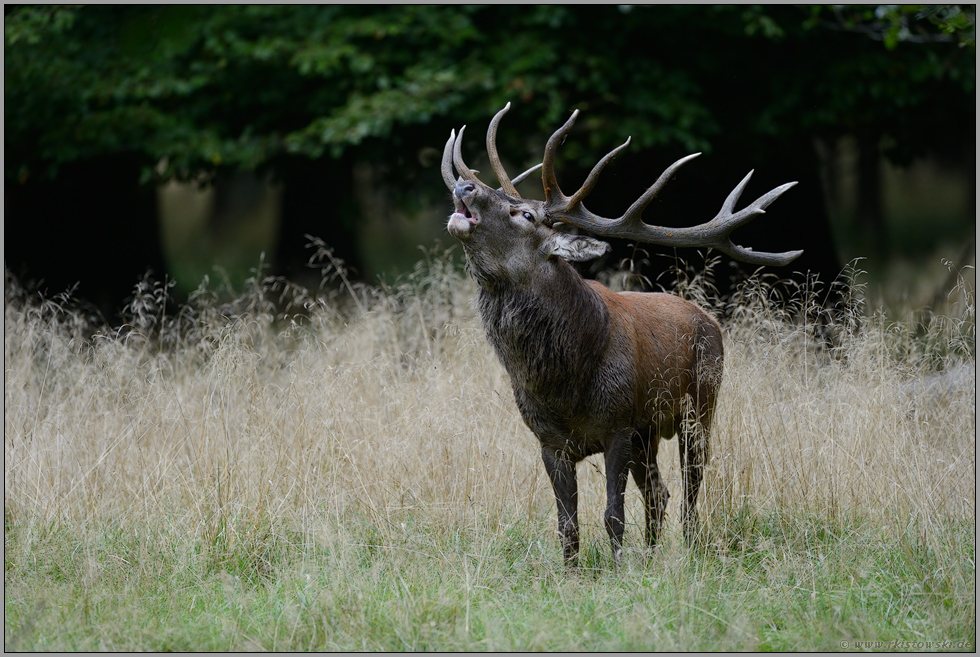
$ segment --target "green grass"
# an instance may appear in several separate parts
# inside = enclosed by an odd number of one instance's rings
[[[731,299],[713,299],[698,283],[681,287],[725,320],[726,368],[701,500],[701,534],[694,548],[685,547],[676,515],[679,492],[676,440],[661,446],[660,465],[672,495],[664,542],[651,554],[641,547],[642,508],[632,483],[627,492],[626,561],[616,573],[602,522],[605,484],[601,457],[580,464],[581,568],[568,572],[560,560],[554,506],[534,438],[520,421],[506,376],[491,354],[469,304],[474,287],[441,258],[432,258],[413,275],[384,290],[349,284],[335,268],[340,291],[320,300],[286,289],[303,314],[276,310],[268,299],[283,292],[282,281],[254,279],[241,296],[228,302],[202,288],[176,317],[161,314],[162,289],[148,286],[130,309],[128,326],[95,332],[65,299],[32,300],[7,278],[4,339],[5,647],[19,651],[172,650],[858,650],[877,640],[879,649],[973,651],[976,633],[975,552],[976,453],[975,322],[972,286],[963,282],[945,314],[912,314],[898,321],[862,310],[859,292],[837,309],[819,309],[805,285],[785,310],[771,302],[772,287],[753,280]]]
[[[84,528],[8,528],[6,543],[6,642],[10,649],[51,651],[138,650],[565,650],[840,650],[842,641],[966,641],[970,650],[975,632],[975,576],[974,525],[967,523],[941,528],[926,537],[914,530],[887,536],[870,522],[831,525],[817,519],[755,517],[752,537],[736,553],[710,544],[688,551],[674,535],[652,555],[632,551],[621,573],[610,570],[604,540],[595,534],[579,572],[566,573],[544,527],[524,524],[453,528],[406,519],[395,526],[378,527],[370,517],[352,515],[303,530],[269,534],[233,547],[175,534],[104,525]],[[721,536],[741,543],[745,536]]]

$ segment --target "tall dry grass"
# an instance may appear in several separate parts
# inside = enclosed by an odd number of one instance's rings
[[[336,546],[348,540],[351,518],[368,519],[380,543],[418,523],[481,535],[521,522],[538,528],[557,559],[553,503],[534,436],[521,423],[506,375],[493,356],[471,307],[475,287],[441,256],[428,256],[415,274],[384,288],[354,285],[321,244],[325,286],[318,298],[258,274],[232,302],[203,284],[185,308],[167,311],[166,286],[141,283],[123,327],[94,331],[66,299],[32,299],[7,277],[4,342],[4,460],[5,516],[22,527],[117,525],[126,531],[164,533],[231,554],[240,546],[269,556],[288,535]],[[683,280],[678,290],[724,317],[726,361],[701,509],[706,541],[730,550],[752,530],[737,523],[764,514],[832,520],[872,519],[883,531],[914,526],[926,536],[937,526],[975,520],[975,310],[972,284],[960,284],[950,314],[896,321],[863,307],[855,279],[836,308],[820,307],[813,281],[803,281],[789,300],[775,300],[779,286],[755,277],[728,299],[717,299],[702,279]],[[602,460],[593,458],[580,466],[580,505],[585,541],[605,546]],[[670,441],[659,459],[673,498],[667,511],[674,529],[680,488],[675,440]],[[639,496],[630,484],[626,542],[636,548],[641,541]]]

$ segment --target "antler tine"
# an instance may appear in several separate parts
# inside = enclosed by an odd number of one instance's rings
[[[550,205],[563,205],[568,200],[562,193],[558,185],[554,169],[554,157],[558,145],[564,138],[574,123],[579,111],[576,109],[564,125],[553,133],[546,145],[542,165],[542,179],[546,203]]]
[[[542,167],[544,163],[540,163],[535,165],[514,178],[512,182],[515,187],[526,179],[529,175],[533,173]]]
[[[728,196],[720,211],[712,221],[725,228],[731,230],[746,223],[759,214],[765,214],[765,208],[772,203],[787,190],[797,184],[795,181],[779,186],[761,197],[745,208],[738,212],[734,212],[734,206],[753,173],[751,170]]]
[[[684,164],[699,156],[702,153],[698,152],[684,157],[678,160],[668,167],[652,185],[630,206],[622,220],[632,223],[643,223],[640,218],[642,213],[663,187]]]
[[[750,170],[746,176],[742,180],[731,192],[726,199],[718,215],[721,216],[726,214],[731,215],[734,211],[734,207],[738,200],[742,192],[754,173],[754,170]]]
[[[738,245],[732,242],[731,234],[735,229],[761,214],[765,214],[765,208],[772,203],[788,190],[798,183],[795,181],[786,183],[768,192],[740,211],[734,213],[734,206],[754,172],[750,171],[728,196],[714,219],[706,224],[688,229],[681,229],[677,232],[690,231],[700,231],[703,235],[704,243],[698,245],[715,248],[738,260],[751,264],[785,266],[804,252],[800,250],[778,253],[756,252],[751,248]]]
[[[461,153],[461,147],[464,131],[466,126],[464,124],[461,128],[455,140],[453,151],[453,161],[462,178],[479,184],[487,188],[487,185],[478,179],[475,171],[470,169],[463,161]]]
[[[498,156],[496,145],[496,134],[498,125],[503,115],[507,113],[512,105],[508,102],[505,107],[496,114],[491,121],[487,132],[486,143],[487,150],[491,166],[501,186],[501,190],[507,194],[519,197],[517,190],[505,170]]]
[[[609,153],[601,160],[594,167],[579,190],[568,200],[567,209],[571,210],[577,205],[590,193],[603,169],[616,155],[630,144],[631,140],[631,135],[624,143]]]
[[[737,260],[750,264],[777,266],[785,266],[800,256],[804,250],[797,250],[778,253],[762,252],[755,252],[749,247],[743,247],[729,242],[727,248],[723,249],[719,247],[715,247]]]
[[[756,215],[765,213],[765,209],[789,189],[796,185],[797,181],[786,183],[772,190],[759,198],[747,207],[736,213],[732,213],[734,204],[741,192],[742,188],[751,176],[751,171],[732,193],[719,213],[719,220],[723,220],[734,228],[743,224]],[[729,215],[726,219],[724,215]]]
[[[453,149],[456,137],[454,128],[444,148],[441,166],[441,170],[442,176],[448,188],[453,191],[455,187],[456,178],[453,170],[452,159]]]

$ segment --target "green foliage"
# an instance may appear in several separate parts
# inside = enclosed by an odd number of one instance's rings
[[[61,164],[124,151],[141,155],[145,179],[193,178],[223,168],[280,168],[293,159],[337,157],[355,145],[361,160],[386,163],[407,177],[422,148],[440,148],[450,125],[481,121],[509,100],[518,101],[508,121],[515,129],[502,136],[504,150],[530,162],[529,135],[548,135],[573,106],[585,110],[581,128],[586,137],[571,143],[562,157],[588,167],[595,154],[631,134],[635,148],[670,145],[687,150],[710,150],[720,139],[758,149],[760,139],[790,140],[865,130],[892,137],[904,157],[950,138],[942,132],[922,130],[942,109],[945,121],[973,115],[975,63],[956,43],[973,45],[973,13],[959,6],[931,9],[886,6],[851,11],[786,7],[591,7],[353,6],[22,6],[9,8],[5,17],[5,176],[8,181],[56,175]],[[868,31],[884,40],[886,48],[864,36]],[[931,39],[913,43],[926,28]]]
[[[882,41],[888,50],[893,50],[901,43],[957,42],[960,47],[975,48],[975,12],[957,5],[898,5],[856,6],[835,5],[828,7],[814,6],[812,16],[815,21],[820,21],[825,14],[832,14],[834,22],[828,22],[827,25],[854,32],[862,33],[875,40]]]

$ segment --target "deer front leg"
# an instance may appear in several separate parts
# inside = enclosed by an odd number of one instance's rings
[[[573,567],[577,566],[577,556],[579,549],[579,531],[577,513],[577,485],[575,465],[567,456],[550,448],[544,447],[542,451],[542,458],[554,491],[557,506],[558,528],[564,559],[567,566]]]
[[[613,437],[606,446],[604,454],[605,460],[607,484],[607,506],[605,514],[605,526],[611,542],[615,567],[618,569],[622,561],[622,546],[624,531],[624,499],[631,453],[631,440],[630,435]]]

